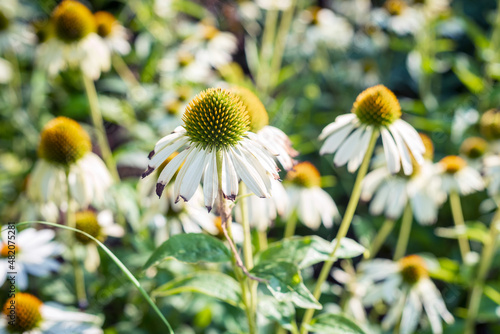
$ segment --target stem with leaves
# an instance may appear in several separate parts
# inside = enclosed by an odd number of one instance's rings
[[[379,130],[374,130],[371,136],[369,144],[361,165],[358,172],[348,205],[335,239],[335,247],[329,256],[331,260],[325,261],[317,281],[313,293],[313,295],[318,301],[321,295],[321,287],[326,280],[335,261],[335,255],[341,243],[341,240],[346,236],[354,215],[361,193],[362,187],[362,182],[368,170],[369,165],[375,146],[379,134]],[[315,310],[310,308],[306,310],[301,326],[301,334],[307,333],[306,325],[312,320]]]

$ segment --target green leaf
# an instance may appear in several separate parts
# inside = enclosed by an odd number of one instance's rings
[[[322,309],[321,305],[313,296],[303,283],[298,267],[294,263],[273,261],[260,263],[251,270],[251,273],[260,278],[267,280],[266,284],[269,290],[278,301],[291,302],[297,306],[303,308],[307,308]]]
[[[461,82],[473,93],[478,93],[482,92],[485,88],[485,83],[479,74],[477,74],[477,69],[473,65],[468,57],[464,55],[460,55],[456,57],[454,67],[453,65],[453,70],[456,75]]]
[[[267,262],[284,261],[294,263],[300,268],[304,268],[323,261],[330,259],[329,254],[334,250],[335,242],[329,242],[317,236],[307,236],[305,237],[296,237],[279,241],[270,245],[267,249],[258,255],[258,262]],[[347,238],[343,238],[340,246],[336,253],[336,258],[351,258],[362,254],[365,250],[365,248],[351,239]]]
[[[183,262],[193,263],[200,262],[225,262],[231,260],[231,256],[229,251],[222,241],[214,237],[208,235],[197,233],[193,233],[189,234],[184,234],[174,235],[155,250],[143,268],[146,269],[168,259],[173,258]]]
[[[180,277],[161,286],[154,290],[152,294],[156,297],[162,297],[187,292],[194,292],[204,294],[215,298],[237,307],[242,307],[241,291],[239,283],[231,277],[225,274],[217,272],[198,272],[182,277]]]
[[[305,327],[310,331],[316,333],[339,334],[365,334],[367,333],[354,322],[348,318],[344,316],[339,314],[327,313],[328,314],[323,314],[312,320],[310,324]]]
[[[472,222],[466,222],[466,226],[465,230],[460,229],[456,227],[446,228],[437,228],[434,233],[440,237],[453,239],[457,239],[459,236],[464,235],[470,240],[478,241],[484,243],[490,240],[489,230],[483,223],[478,221]]]
[[[260,295],[259,298],[259,313],[271,320],[279,323],[283,328],[291,331],[293,327],[291,324],[294,319],[295,321],[295,309],[292,303],[288,302],[280,302],[275,298],[271,296],[267,295]]]

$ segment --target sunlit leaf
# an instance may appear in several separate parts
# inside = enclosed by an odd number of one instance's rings
[[[327,313],[328,314],[323,314],[312,320],[308,326],[307,324],[307,329],[312,332],[316,333],[335,334],[366,334],[366,332],[353,321],[348,318],[344,316],[339,314]]]

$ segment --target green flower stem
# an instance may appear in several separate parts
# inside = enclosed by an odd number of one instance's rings
[[[402,219],[401,223],[401,227],[393,259],[396,261],[400,259],[405,255],[410,236],[413,219],[413,215],[411,206],[409,202],[408,202],[405,208]]]
[[[119,259],[114,255],[112,251],[107,248],[104,244],[89,234],[78,229],[67,226],[54,223],[47,222],[41,221],[28,221],[15,224],[19,226],[30,224],[42,224],[58,228],[60,228],[80,233],[84,235],[92,240],[98,244],[101,248],[122,271],[132,283],[139,291],[160,318],[167,328],[170,334],[175,334],[172,328],[168,322],[154,302],[148,294],[142,287],[139,281],[135,277]]]
[[[474,334],[474,327],[478,312],[486,278],[492,263],[495,254],[497,243],[497,238],[499,234],[500,222],[500,209],[498,209],[491,222],[490,228],[489,239],[484,244],[480,259],[477,275],[469,299],[469,304],[465,327],[465,334]]]
[[[296,210],[293,211],[293,212],[287,220],[285,229],[284,236],[285,239],[294,236],[296,228],[296,225],[298,220],[298,216]]]
[[[224,234],[230,246],[232,254],[232,262],[236,278],[240,284],[242,295],[242,300],[247,318],[249,330],[249,334],[257,334],[255,315],[253,311],[251,297],[249,299],[249,285],[242,271],[248,276],[250,276],[247,270],[243,264],[236,249],[232,236],[231,227],[232,218],[231,215],[231,209],[228,202],[224,197],[222,189],[222,151],[218,151],[216,155],[218,182],[219,214],[221,218],[221,226]]]
[[[113,158],[109,143],[106,136],[106,132],[103,124],[103,120],[102,115],[99,108],[97,94],[93,80],[84,74],[82,73],[83,80],[87,97],[89,104],[92,121],[96,132],[98,142],[103,158],[115,182],[119,182],[119,175],[117,169],[116,164]]]
[[[449,195],[449,199],[453,218],[455,226],[459,229],[465,229],[465,224],[459,195],[457,191],[451,191]],[[468,239],[466,235],[460,233],[458,237],[459,246],[462,259],[462,261],[465,261],[466,256],[470,251],[470,247]]]
[[[140,87],[140,84],[134,75],[120,55],[114,53],[112,57],[112,64],[118,74],[123,81],[127,84],[132,87]]]
[[[287,38],[295,10],[296,0],[292,0],[290,6],[283,14],[278,30],[276,38],[275,49],[272,56],[271,65],[271,69],[270,73],[271,77],[270,83],[272,88],[275,86],[278,80],[280,71]]]
[[[266,16],[262,40],[260,56],[259,63],[259,69],[257,75],[256,81],[257,87],[260,92],[267,92],[267,88],[269,83],[269,66],[270,58],[273,54],[274,44],[276,29],[278,18],[278,11],[274,9],[266,11]]]
[[[268,247],[267,231],[259,231],[259,230],[257,231],[259,247],[259,251],[263,251],[267,249]]]
[[[386,219],[373,240],[372,240],[371,244],[372,244],[370,249],[369,252],[368,259],[371,259],[375,257],[378,252],[393,229],[395,224],[395,220],[391,219]]]
[[[240,200],[241,220],[244,233],[244,237],[243,252],[245,261],[245,265],[248,270],[252,269],[254,265],[253,260],[253,254],[252,243],[251,230],[249,222],[248,212],[247,199]],[[249,285],[251,306],[253,314],[255,314],[257,307],[257,293],[258,281],[249,280]],[[246,185],[242,182],[240,182],[240,193],[245,194],[247,190]]]
[[[330,255],[331,260],[325,261],[315,286],[313,294],[316,299],[319,300],[321,293],[321,287],[327,278],[335,261],[334,256],[340,245],[342,239],[346,236],[354,215],[361,193],[361,188],[362,182],[368,170],[370,160],[374,150],[376,142],[380,131],[374,129],[369,144],[361,165],[359,169],[346,211],[335,239],[336,244]],[[307,309],[302,321],[300,334],[304,334],[307,333],[306,325],[311,321],[315,311],[314,309]]]
[[[78,261],[75,249],[76,243],[75,236],[74,232],[70,232],[69,238],[70,242],[70,249],[72,260],[73,270],[74,268],[75,284],[76,294],[79,307],[86,307],[88,303],[86,295],[85,282],[84,272],[83,271],[81,265]],[[65,213],[65,219],[66,225],[72,228],[76,228],[75,213],[72,208],[72,200],[70,188],[69,175],[69,168],[66,172],[67,198],[67,207]]]

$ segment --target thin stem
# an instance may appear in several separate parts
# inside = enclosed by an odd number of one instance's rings
[[[395,220],[391,219],[386,219],[376,235],[372,241],[372,245],[369,251],[368,259],[371,259],[375,257],[393,229],[395,224]]]
[[[168,329],[170,334],[175,334],[172,328],[168,322],[154,302],[148,294],[142,287],[139,282],[135,277],[119,259],[101,242],[89,234],[80,230],[71,227],[58,224],[41,221],[28,221],[15,224],[18,226],[29,224],[42,224],[54,227],[61,228],[72,231],[80,233],[84,235],[92,240],[98,244],[101,248],[122,271],[132,283],[139,291],[153,309],[157,314]]]
[[[285,229],[284,236],[285,239],[294,236],[297,222],[298,220],[298,216],[296,210],[293,211],[293,212],[287,220]]]
[[[257,233],[258,235],[259,251],[263,251],[267,249],[268,247],[267,231],[262,231],[258,230]]]
[[[492,263],[497,244],[497,238],[499,233],[500,213],[500,209],[498,209],[492,220],[490,227],[489,239],[485,242],[480,259],[477,276],[472,289],[469,299],[469,304],[465,327],[465,334],[470,334],[474,333],[474,327],[478,312],[486,278]]]
[[[249,286],[245,280],[245,276],[241,274],[241,271],[250,277],[251,276],[241,260],[237,250],[232,239],[231,230],[231,209],[228,202],[224,197],[222,186],[222,152],[218,150],[216,158],[217,164],[218,184],[219,212],[221,219],[221,225],[224,235],[228,242],[233,255],[232,260],[235,274],[238,281],[239,281],[242,292],[242,301],[244,305],[248,323],[249,331],[250,334],[257,334],[255,317],[252,311],[251,301],[248,296]]]
[[[470,247],[468,239],[465,233],[465,228],[466,228],[465,224],[461,205],[460,198],[457,191],[451,191],[449,195],[450,204],[454,223],[457,228],[458,232],[458,239],[461,256],[463,261],[465,261],[467,255],[470,251]]]
[[[275,48],[271,62],[271,67],[270,71],[271,79],[271,88],[274,88],[278,80],[283,58],[287,37],[291,24],[295,10],[296,0],[292,0],[290,6],[284,13],[281,20],[276,39]]]
[[[412,209],[410,203],[408,202],[405,208],[402,219],[401,226],[396,248],[394,255],[394,260],[396,261],[400,259],[405,255],[411,232],[413,217]]]
[[[356,209],[361,193],[361,184],[368,170],[370,160],[373,153],[378,136],[378,130],[374,130],[371,136],[369,144],[361,165],[359,169],[351,195],[347,208],[335,239],[336,244],[330,255],[331,260],[325,261],[315,286],[313,294],[316,299],[319,300],[321,293],[321,287],[327,278],[335,261],[334,256],[340,245],[342,239],[346,236]],[[307,333],[306,325],[311,321],[315,311],[314,309],[307,309],[303,318],[301,326],[301,334]]]
[[[76,294],[79,308],[84,309],[87,307],[88,303],[86,295],[84,272],[83,271],[81,265],[78,260],[75,249],[76,242],[75,238],[74,233],[70,232],[69,240],[71,240],[70,245],[70,250],[71,254],[74,273]],[[69,169],[66,172],[67,201],[67,206],[65,216],[66,225],[72,228],[76,228],[75,214],[72,208],[72,200],[70,188],[69,175]]]
[[[121,56],[115,53],[112,57],[112,64],[118,74],[123,81],[127,84],[132,87],[140,87],[140,84]]]
[[[250,271],[253,267],[253,255],[251,235],[251,231],[248,214],[247,200],[244,199],[239,202],[241,213],[241,223],[243,228],[244,236],[243,251],[245,262],[246,268]],[[250,294],[250,299],[251,303],[252,311],[255,314],[257,306],[257,292],[258,282],[256,281],[249,282]],[[240,184],[240,193],[245,195],[246,191],[246,186],[242,181]]]
[[[119,182],[119,175],[117,169],[116,164],[113,158],[109,143],[106,136],[106,132],[103,124],[103,120],[102,115],[99,108],[98,101],[98,97],[93,80],[82,73],[82,76],[89,104],[92,121],[95,129],[99,146],[104,160],[115,182]]]
[[[273,52],[273,46],[275,38],[275,35],[278,18],[278,11],[274,9],[266,11],[266,16],[262,40],[260,57],[259,62],[259,68],[256,79],[257,87],[260,92],[266,92],[268,87],[269,75],[270,58]]]

